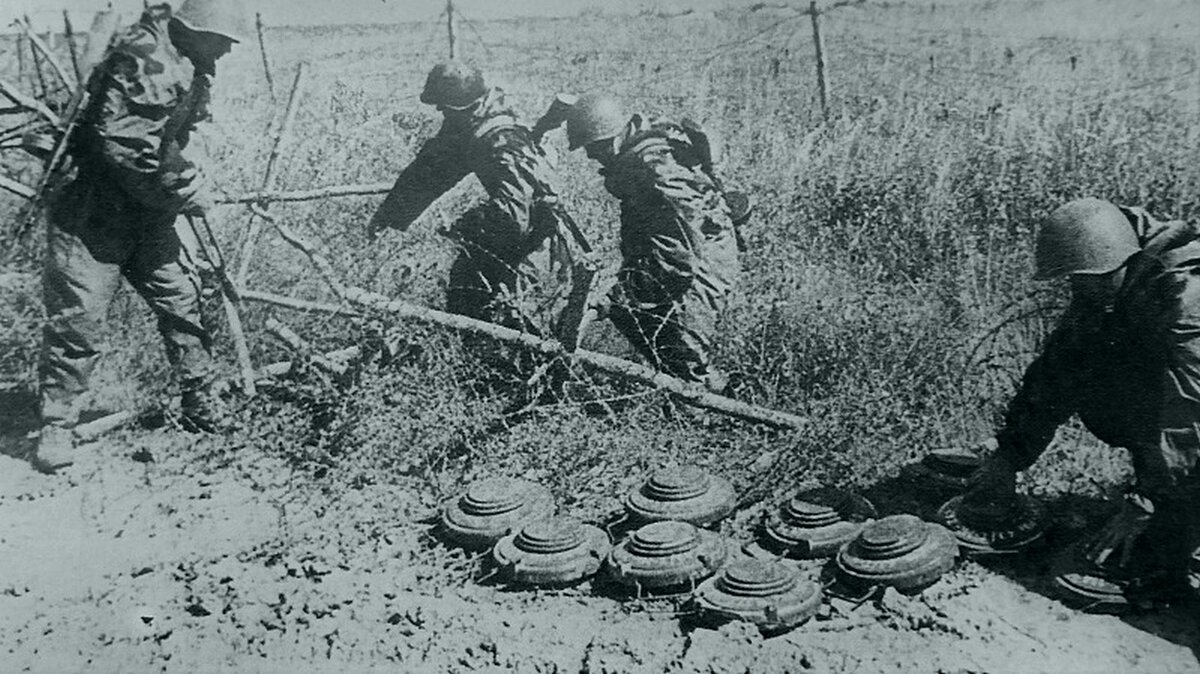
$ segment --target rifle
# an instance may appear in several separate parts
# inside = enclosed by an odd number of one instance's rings
[[[232,338],[233,338],[241,372],[243,388],[248,395],[252,396],[256,394],[255,376],[243,327],[237,307],[240,302],[240,295],[226,267],[224,258],[206,217],[202,215],[196,217],[186,214],[186,219],[204,256],[209,260],[220,281],[222,292],[222,304]],[[197,218],[201,226],[197,227]]]

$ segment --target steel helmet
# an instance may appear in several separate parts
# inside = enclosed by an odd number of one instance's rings
[[[248,16],[244,10],[240,0],[186,0],[172,16],[192,31],[218,34],[237,42],[244,42],[250,33]]]
[[[467,107],[487,93],[487,89],[482,73],[478,68],[457,60],[447,60],[435,65],[428,74],[420,99],[421,103],[458,109]]]
[[[1112,203],[1097,198],[1082,198],[1063,205],[1050,214],[1038,231],[1035,251],[1036,279],[1050,279],[1069,274],[1105,274],[1121,268],[1130,257],[1141,250],[1136,233],[1124,214]]]
[[[566,128],[569,149],[574,150],[597,141],[617,136],[624,128],[628,120],[618,103],[614,99],[601,95],[590,94],[581,96],[567,113]]]

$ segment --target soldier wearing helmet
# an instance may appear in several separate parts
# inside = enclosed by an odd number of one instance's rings
[[[1027,370],[986,459],[973,480],[974,495],[998,500],[1015,494],[1015,473],[1031,466],[1054,437],[1057,427],[1076,414],[1098,439],[1131,452],[1136,480],[1119,512],[1085,548],[1095,568],[1059,576],[1058,583],[1075,594],[1102,601],[1123,602],[1142,592],[1175,591],[1187,577],[1188,563],[1197,547],[1195,515],[1198,509],[1196,468],[1200,440],[1200,230],[1183,221],[1159,222],[1140,209],[1118,207],[1106,201],[1090,198],[1073,201],[1052,212],[1038,232],[1035,251],[1037,279],[1069,278],[1072,296],[1069,308],[1040,355]]]
[[[556,127],[565,121],[568,144],[572,150],[583,148],[589,158],[599,161],[607,190],[620,201],[622,265],[606,306],[609,318],[643,357],[665,372],[682,379],[704,383],[714,390],[725,390],[727,381],[711,364],[711,348],[718,320],[740,270],[736,226],[713,166],[711,144],[697,125],[650,119],[639,114],[626,115],[619,104],[604,95],[584,95],[575,100],[560,96],[536,127],[540,130]]]
[[[182,407],[186,424],[197,430],[218,430],[225,424],[212,385],[216,376],[210,352],[211,336],[201,321],[198,266],[186,226],[176,227],[179,214],[202,215],[209,200],[200,167],[184,156],[193,126],[207,117],[207,103],[216,61],[245,35],[245,17],[237,0],[186,0],[175,15],[167,5],[150,6],[137,23],[117,35],[87,81],[88,103],[81,113],[69,146],[73,167],[51,192],[48,211],[48,248],[44,272],[44,298],[47,314],[40,365],[41,431],[32,462],[49,473],[75,462],[72,428],[77,421],[79,398],[100,355],[99,330],[111,298],[123,275],[152,308],[182,391]]]
[[[369,236],[386,229],[406,230],[436,199],[469,175],[477,176],[489,200],[466,211],[446,234],[459,245],[459,253],[450,270],[446,304],[448,311],[540,334],[554,327],[556,298],[565,298],[580,240],[573,237],[569,216],[559,201],[554,164],[531,131],[506,104],[503,90],[486,84],[479,68],[453,59],[433,66],[419,98],[423,103],[434,106],[444,115],[439,133],[424,143],[410,164],[402,172],[369,223]]]

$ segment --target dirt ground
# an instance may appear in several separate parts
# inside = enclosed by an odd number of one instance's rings
[[[381,486],[328,494],[281,463],[249,447],[231,447],[224,439],[191,435],[165,428],[118,431],[84,448],[82,461],[66,476],[41,476],[18,457],[29,442],[10,431],[0,460],[0,669],[7,672],[227,671],[586,672],[1199,672],[1200,628],[1186,609],[1123,617],[1077,613],[1052,597],[1041,556],[986,567],[966,561],[920,597],[889,594],[856,607],[839,599],[826,602],[817,618],[789,633],[765,639],[749,626],[697,627],[679,619],[677,602],[668,599],[620,601],[594,593],[589,585],[553,592],[523,592],[476,581],[480,562],[432,541],[427,523],[435,504],[429,496]]]

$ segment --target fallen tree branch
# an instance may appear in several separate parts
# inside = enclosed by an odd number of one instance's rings
[[[316,366],[331,374],[339,376],[344,375],[349,367],[343,362],[335,362],[315,353],[311,345],[286,325],[273,318],[267,318],[266,327],[269,333],[276,337],[300,356],[310,361]]]
[[[0,92],[18,106],[40,114],[55,126],[61,126],[62,122],[61,118],[42,102],[21,92],[19,88],[0,78]]]
[[[297,191],[263,191],[221,198],[216,201],[222,204],[253,204],[277,202],[293,202],[317,200],[334,197],[386,194],[393,188],[393,183],[383,183],[341,185]]]
[[[241,290],[240,295],[241,299],[302,311],[316,312],[353,317],[363,317],[362,313],[354,309],[293,298],[268,292],[252,290]]]
[[[8,178],[0,176],[0,188],[27,199],[33,199],[37,193],[35,189],[24,184]]]
[[[681,380],[649,367],[608,355],[580,349],[569,352],[557,341],[491,323],[428,308],[401,300],[394,300],[342,282],[329,262],[315,247],[284,224],[262,210],[259,216],[275,226],[282,238],[305,254],[336,295],[346,301],[380,313],[440,325],[461,331],[484,335],[503,342],[519,345],[532,351],[586,365],[667,391],[684,402],[741,419],[780,428],[798,429],[809,425],[806,418],[738,401],[710,392],[701,385]],[[307,302],[305,308],[309,310],[321,310],[321,304]],[[327,305],[330,311],[340,313],[341,307]]]

